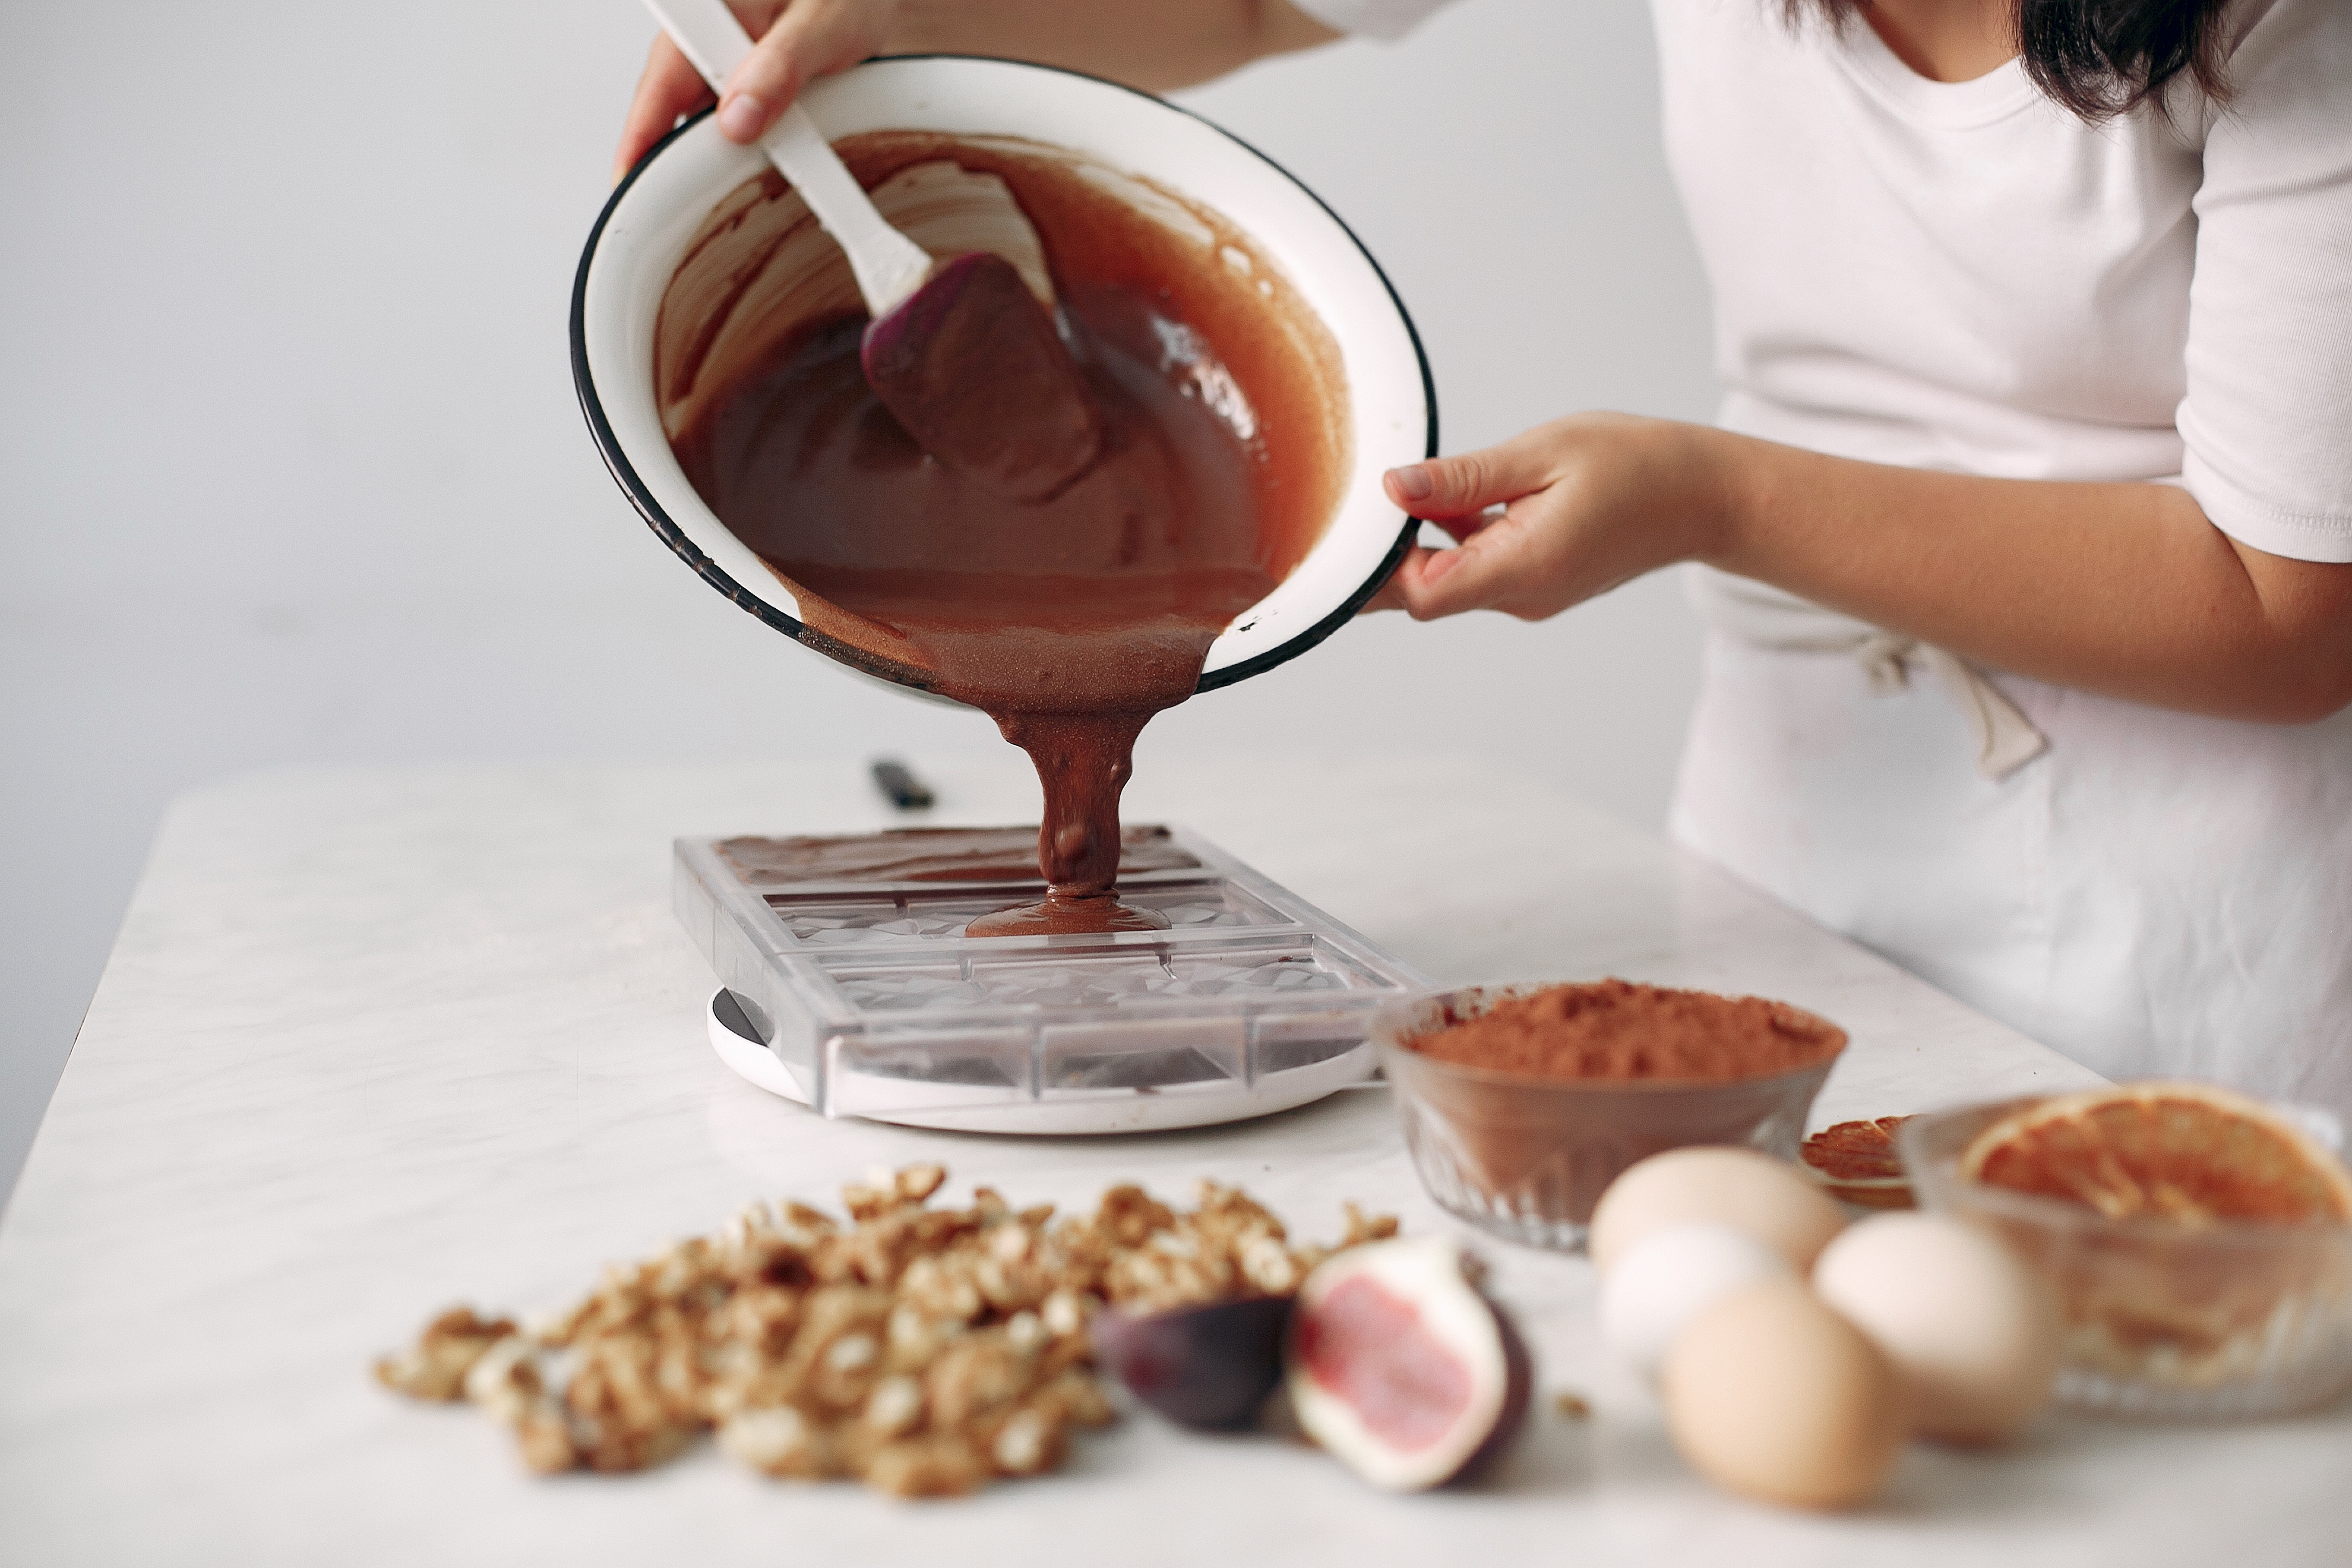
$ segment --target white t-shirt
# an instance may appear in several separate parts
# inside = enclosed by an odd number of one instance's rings
[[[2352,7],[2339,0],[2249,0],[2228,19],[2241,37],[2229,68],[2237,96],[2225,110],[2177,90],[2173,121],[2152,110],[2091,127],[2041,96],[2016,61],[1968,83],[1936,83],[1913,73],[1859,17],[1842,29],[1785,24],[1778,0],[1652,0],[1661,58],[1666,152],[1713,288],[1726,426],[1824,452],[1911,467],[2026,479],[2121,480],[2180,477],[2214,522],[2249,545],[2301,560],[2352,562]],[[1294,0],[1333,27],[1392,37],[1452,0]]]
[[[2218,110],[2181,84],[2170,106],[2090,127],[2042,97],[2016,61],[1969,83],[1933,83],[1907,68],[1864,23],[1787,25],[1779,0],[1654,0],[1666,149],[1714,293],[1725,426],[1810,449],[1903,466],[2027,479],[2180,482],[2231,536],[2268,552],[2313,561],[2352,562],[2352,0],[2244,0],[2231,12],[2232,103]],[[1714,637],[1671,823],[1677,837],[1813,915],[2111,1076],[2192,1072],[2352,1110],[2352,714],[2294,730],[2199,719],[2001,675],[1996,683],[2051,741],[2048,752],[1999,782],[1976,773],[1963,725],[1932,682],[1878,698],[1847,660],[1762,649]],[[1446,0],[1294,0],[1337,27],[1392,37]],[[2129,593],[2132,563],[2123,561],[2088,592]]]

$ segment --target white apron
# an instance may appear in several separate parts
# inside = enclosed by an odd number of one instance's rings
[[[1930,678],[1880,694],[1859,662],[1832,654],[1769,650],[1713,634],[1669,824],[1674,837],[1829,927],[1856,939],[1970,1005],[2112,1078],[2182,1074],[2230,1082],[2261,1095],[2322,1104],[2352,1120],[2352,710],[2307,728],[2246,724],[2174,713],[2001,675],[1993,681],[2048,741],[2047,751],[1997,781],[1976,767],[1977,739],[1948,689]]]
[[[2352,561],[2352,5],[2339,0],[2247,0],[2235,10],[2237,104],[2084,127],[2037,98],[2015,65],[1973,82],[1938,85],[1914,76],[1858,21],[1840,37],[1786,30],[1760,0],[1656,0],[1668,151],[1714,289],[1726,426],[1841,456],[2007,478],[2181,482],[2219,526],[2258,549],[2314,561]],[[1670,820],[1675,837],[1768,891],[2026,1033],[2113,1077],[2190,1074],[2352,1114],[2352,713],[2294,729],[2184,715],[1978,670],[1753,585],[1694,568],[1695,597],[1715,630]],[[2084,593],[2129,593],[2131,563],[2123,561]]]

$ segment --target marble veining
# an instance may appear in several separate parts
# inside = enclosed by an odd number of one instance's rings
[[[2238,1428],[2143,1428],[2053,1417],[1997,1457],[1911,1449],[1884,1502],[1855,1518],[1817,1519],[1752,1507],[1704,1488],[1673,1457],[1650,1394],[1601,1353],[1585,1263],[1481,1242],[1537,1350],[1543,1388],[1583,1393],[1596,1418],[1571,1424],[1543,1411],[1507,1469],[1481,1490],[1400,1500],[1373,1495],[1319,1455],[1263,1439],[1183,1437],[1141,1416],[1083,1445],[1066,1474],[931,1507],[761,1480],[704,1452],[639,1479],[528,1480],[489,1422],[392,1399],[365,1366],[451,1300],[522,1310],[562,1303],[600,1267],[718,1224],[753,1195],[819,1197],[870,1165],[933,1158],[1023,1200],[1087,1204],[1110,1180],[1138,1176],[1173,1194],[1202,1174],[1245,1184],[1311,1235],[1333,1230],[1343,1199],[1393,1210],[1420,1230],[1447,1223],[1417,1191],[1380,1089],[1233,1128],[1051,1142],[828,1122],[733,1079],[701,1039],[709,976],[667,910],[668,841],[683,835],[859,831],[892,821],[853,763],[703,770],[532,767],[308,770],[253,776],[189,796],[173,807],[0,1231],[0,1561],[48,1563],[835,1562],[899,1563],[1560,1562],[1722,1564],[2340,1563],[2352,1409]],[[1525,778],[1446,757],[1154,763],[1130,792],[1130,818],[1182,821],[1446,982],[1619,975],[1780,995],[1844,1024],[1854,1040],[1816,1107],[1816,1122],[2093,1081],[2089,1074],[1676,852]],[[1013,757],[933,766],[942,823],[1034,820],[1034,784]]]

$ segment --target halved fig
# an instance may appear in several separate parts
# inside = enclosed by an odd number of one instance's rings
[[[1529,1356],[1509,1318],[1478,1287],[1475,1263],[1452,1238],[1432,1237],[1352,1247],[1319,1266],[1300,1288],[1286,1349],[1287,1388],[1298,1421],[1310,1436],[1375,1485],[1392,1489],[1420,1489],[1469,1478],[1503,1452],[1524,1423],[1533,1386]]]
[[[1180,1425],[1202,1428],[1232,1428],[1248,1425],[1282,1377],[1284,1337],[1293,1303],[1289,1298],[1258,1296],[1134,1315],[1111,1307],[1097,1312],[1088,1326],[1094,1347],[1103,1364],[1148,1406]]]

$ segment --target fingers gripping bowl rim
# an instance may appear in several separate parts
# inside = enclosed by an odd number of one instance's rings
[[[811,86],[803,100],[831,137],[884,129],[1019,137],[1064,148],[1176,192],[1230,220],[1276,265],[1336,341],[1349,391],[1351,440],[1334,514],[1307,557],[1272,594],[1235,617],[1211,647],[1197,689],[1210,690],[1263,672],[1308,650],[1354,616],[1401,562],[1419,524],[1397,511],[1380,484],[1386,468],[1437,452],[1434,383],[1414,327],[1391,285],[1360,240],[1309,189],[1255,148],[1186,110],[1139,91],[1060,68],[949,55],[878,59]],[[704,580],[743,610],[858,672],[929,695],[930,674],[813,632],[792,592],[725,528],[687,480],[664,435],[653,389],[652,339],[662,296],[693,232],[727,193],[768,166],[759,151],[725,142],[708,110],[670,133],[614,189],[589,237],[576,275],[571,315],[572,369],[583,413],[610,472],[656,535]]]

